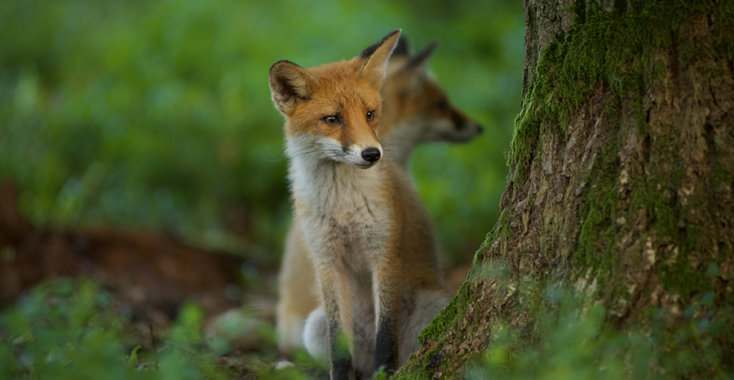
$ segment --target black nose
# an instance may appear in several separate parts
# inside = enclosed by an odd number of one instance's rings
[[[484,129],[481,125],[477,125],[478,131],[478,133],[482,133],[484,130]]]
[[[364,150],[363,150],[361,154],[363,159],[370,162],[374,162],[380,159],[380,150],[376,148],[372,147]]]

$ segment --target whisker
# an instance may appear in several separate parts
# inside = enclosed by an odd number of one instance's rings
[[[398,147],[406,149],[410,147],[407,145],[395,143],[388,143],[386,144],[382,144],[384,148],[385,147]]]
[[[403,148],[407,148],[409,146],[407,145],[397,143],[402,140],[401,139],[397,139],[391,136],[389,136],[385,138],[380,140],[381,145],[386,146],[399,146]]]
[[[288,160],[288,157],[280,157],[282,158],[271,160],[267,160],[268,163],[280,163],[280,162]]]
[[[291,154],[290,157],[293,158],[301,157],[310,155],[321,152],[323,151],[319,149],[314,149],[316,150],[306,151],[302,151]]]

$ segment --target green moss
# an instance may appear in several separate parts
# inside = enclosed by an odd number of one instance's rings
[[[511,143],[511,153],[508,157],[507,163],[509,167],[514,168],[514,175],[511,171],[512,180],[516,182],[517,186],[522,186],[525,178],[528,167],[535,153],[535,146],[537,142],[541,120],[533,108],[536,107],[529,98],[534,95],[534,85],[526,98],[525,106],[515,120],[515,126],[513,139]]]
[[[505,216],[505,212],[502,212],[500,219],[496,225],[490,231],[485,238],[485,239],[475,253],[473,258],[472,265],[474,267],[478,266],[481,258],[484,253],[492,243],[496,240],[497,236],[497,231],[501,229],[503,225],[507,224],[507,217]]]
[[[721,184],[728,186],[732,182],[732,178],[734,178],[734,173],[733,169],[720,164],[717,164],[712,173],[711,180],[711,188],[712,192],[716,190]]]
[[[539,76],[528,89],[523,108],[515,120],[515,131],[507,164],[513,169],[512,178],[520,187],[524,182],[530,164],[537,155],[538,138],[543,125],[559,124],[562,134],[567,131],[568,117],[587,101],[600,84],[606,84],[616,92],[630,97],[633,101],[636,119],[644,137],[646,127],[645,116],[642,112],[641,100],[650,82],[665,75],[665,67],[661,62],[653,61],[651,55],[657,48],[668,48],[677,43],[678,26],[692,14],[711,11],[698,4],[634,1],[618,9],[623,11],[609,13],[599,7],[596,2],[587,2],[578,0],[572,8],[576,16],[576,23],[568,34],[560,36],[544,50],[536,68]],[[728,46],[729,42],[721,40],[719,45]]]
[[[424,344],[427,339],[438,339],[447,331],[454,327],[460,318],[465,314],[469,304],[473,302],[472,294],[475,287],[471,281],[467,280],[462,285],[456,295],[452,300],[427,327],[423,330],[419,336],[419,343]]]
[[[509,219],[509,215],[512,210],[503,210],[501,213],[499,223],[499,227],[502,237],[509,240],[512,236],[512,230]]]
[[[623,117],[619,111],[623,102],[631,104],[638,139],[646,139],[650,131],[642,101],[651,83],[667,76],[666,66],[660,61],[651,58],[656,49],[681,49],[681,60],[685,63],[704,53],[701,47],[693,48],[695,55],[683,51],[691,44],[680,44],[679,28],[682,23],[712,11],[699,4],[632,1],[626,12],[606,12],[591,1],[588,10],[578,2],[573,9],[578,21],[568,35],[562,37],[544,53],[538,68],[539,78],[526,102],[529,105],[541,105],[524,110],[535,115],[524,114],[517,127],[529,128],[527,121],[543,120],[534,124],[539,130],[541,124],[558,123],[565,133],[567,115],[589,100],[595,89],[608,87],[616,97],[613,106],[606,105],[603,117],[614,120]],[[585,201],[580,211],[583,218],[577,248],[572,257],[579,266],[595,268],[599,273],[613,275],[617,264],[615,244],[629,228],[639,209],[644,207],[654,225],[654,231],[660,239],[674,237],[678,234],[678,213],[672,199],[662,199],[665,192],[675,194],[676,188],[656,188],[661,184],[669,181],[653,180],[641,185],[631,177],[629,187],[637,190],[625,211],[617,209],[619,201],[619,174],[622,168],[617,153],[626,136],[619,134],[603,147],[602,162],[587,179]],[[698,291],[704,286],[687,267],[678,264],[674,281],[683,293]],[[525,141],[513,141],[513,148],[534,146],[539,138],[529,130],[514,136]],[[526,150],[516,156],[510,155],[511,161],[519,165],[516,176],[528,165],[519,161],[528,159]],[[690,246],[708,246],[697,232],[689,238]],[[684,174],[679,168],[673,177],[680,182]],[[725,183],[729,178],[725,173],[719,175]],[[613,294],[622,294],[621,289],[610,289]],[[624,217],[620,223],[612,218]],[[538,102],[539,98],[553,102]]]
[[[439,340],[445,332],[451,330],[465,313],[471,301],[471,296],[474,287],[471,281],[467,280],[462,285],[456,296],[452,300],[426,328],[421,333],[419,337],[419,341],[421,345],[425,344],[427,339]],[[423,356],[419,361],[413,360],[408,362],[394,378],[402,380],[424,379],[428,378],[427,371],[432,370],[439,366],[448,362],[452,362],[451,358],[442,357],[438,358],[439,351],[442,347],[438,344],[434,349]]]
[[[585,201],[579,212],[583,217],[578,242],[578,246],[572,258],[577,265],[587,268],[593,268],[603,273],[611,273],[616,265],[616,255],[614,255],[614,242],[621,233],[621,227],[611,219],[617,212],[618,199],[619,195],[618,190],[619,186],[618,179],[620,164],[618,160],[612,151],[616,153],[616,149],[612,147],[602,155],[602,164],[595,173],[588,176],[586,180],[588,189]]]
[[[685,256],[693,246],[711,247],[710,238],[692,227],[680,228],[680,222],[687,209],[680,210],[676,194],[685,175],[684,167],[667,168],[663,164],[680,161],[670,158],[680,153],[680,147],[661,141],[650,141],[651,130],[645,110],[645,101],[651,86],[667,76],[667,62],[656,55],[660,51],[679,53],[681,65],[686,65],[703,54],[715,54],[732,58],[732,32],[724,39],[721,32],[714,37],[713,53],[700,46],[689,46],[680,34],[681,24],[713,14],[719,26],[734,31],[734,6],[727,4],[714,5],[702,2],[616,1],[614,11],[608,13],[596,3],[578,0],[571,9],[576,16],[576,24],[544,50],[536,67],[537,79],[528,86],[522,109],[515,120],[515,130],[507,160],[514,191],[521,191],[532,166],[540,161],[543,135],[552,134],[566,141],[569,118],[595,99],[605,102],[601,122],[612,123],[614,136],[602,147],[602,157],[585,179],[584,199],[580,211],[582,218],[576,248],[570,259],[580,268],[592,268],[592,273],[601,274],[598,285],[606,294],[610,307],[616,307],[616,302],[630,295],[619,269],[617,242],[632,229],[637,218],[643,218],[643,231],[652,231],[648,236],[635,235],[627,242],[642,253],[649,235],[658,253],[683,237],[686,243],[677,245],[679,259],[668,267],[659,253],[656,271],[665,290],[675,290],[683,297],[711,288],[711,280],[702,276]],[[450,330],[456,330],[469,305],[479,296],[474,280],[467,280],[454,299],[421,335],[420,341],[439,340]],[[511,205],[503,210],[499,220],[475,256],[471,279],[482,279],[487,268],[482,269],[487,248],[497,240],[510,241],[513,237],[510,221],[513,210]],[[633,128],[643,146],[644,168],[623,166],[618,154],[626,142],[628,128]],[[731,184],[732,172],[726,168],[715,168],[713,183]],[[633,125],[623,126],[613,120],[623,120],[631,106]],[[620,174],[623,168],[628,171],[627,185],[620,191]],[[629,264],[640,266],[645,256],[640,255]],[[410,367],[415,371],[423,371],[428,363],[423,357],[422,368]],[[595,97],[600,89],[612,94]],[[688,207],[700,207],[695,198]],[[668,151],[650,151],[664,147]]]
[[[593,268],[595,273],[611,274],[615,272],[617,261],[614,244],[623,232],[620,224],[613,218],[618,212],[618,205],[620,192],[619,173],[621,169],[618,153],[624,134],[619,121],[621,114],[620,97],[616,96],[614,100],[607,103],[600,117],[607,123],[613,124],[617,136],[609,143],[602,146],[601,164],[585,178],[587,190],[585,201],[581,207],[580,213],[583,217],[576,250],[571,257],[577,265],[586,268]],[[609,278],[603,276],[600,280],[600,285],[604,286],[605,280]],[[626,219],[633,218],[629,214]]]

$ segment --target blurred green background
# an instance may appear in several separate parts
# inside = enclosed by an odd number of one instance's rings
[[[412,173],[435,224],[441,246],[454,263],[468,259],[497,219],[499,198],[506,185],[507,170],[503,154],[511,139],[513,120],[519,108],[523,50],[523,17],[521,1],[421,1],[401,3],[390,1],[210,1],[196,0],[114,1],[0,1],[0,180],[14,178],[21,187],[21,207],[35,223],[63,226],[109,225],[163,229],[199,246],[253,254],[265,260],[278,261],[290,216],[281,117],[272,105],[267,81],[269,65],[284,58],[307,67],[354,56],[395,28],[401,28],[418,50],[434,39],[440,40],[430,66],[456,105],[485,126],[485,133],[467,145],[436,144],[419,148],[412,159]]]

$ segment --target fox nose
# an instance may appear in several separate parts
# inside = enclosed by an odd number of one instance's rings
[[[482,134],[481,133],[485,130],[484,129],[481,125],[477,125],[478,133]]]
[[[369,162],[374,162],[378,160],[379,160],[381,154],[380,153],[379,149],[378,149],[374,147],[371,147],[364,150],[363,150],[361,154],[363,159]]]

